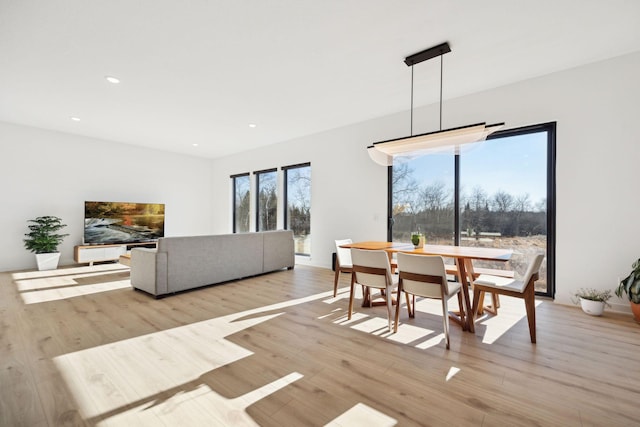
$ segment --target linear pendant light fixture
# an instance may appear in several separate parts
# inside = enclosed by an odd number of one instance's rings
[[[442,130],[442,55],[452,51],[447,42],[406,57],[404,61],[406,65],[412,67],[411,94],[411,136],[407,137],[377,142],[367,148],[370,158],[382,166],[391,166],[395,157],[405,156],[412,157],[432,153],[455,150],[456,155],[460,153],[460,146],[486,140],[487,136],[503,127],[504,123],[488,125],[481,123]],[[413,136],[413,66],[419,63],[439,56],[441,60],[440,83],[440,130]]]

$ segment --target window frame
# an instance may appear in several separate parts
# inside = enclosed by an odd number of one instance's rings
[[[243,177],[249,177],[249,194],[251,191],[250,172],[245,172],[247,173],[242,173],[231,175],[229,179],[232,179],[232,195],[233,199],[232,206],[232,233],[238,233],[236,223],[237,225],[237,215],[236,196],[237,188],[236,179]],[[249,218],[251,214],[249,211]],[[250,230],[250,223],[249,228]]]
[[[284,211],[283,215],[284,219],[284,229],[288,229],[288,210],[288,171],[294,169],[298,169],[307,167],[311,168],[311,162],[305,162],[307,163],[302,163],[291,165],[286,166],[282,166],[281,169],[284,173],[283,184],[283,201]],[[312,254],[296,253],[296,255],[310,257]]]
[[[547,122],[543,123],[525,126],[512,129],[498,131],[490,135],[486,140],[491,140],[535,133],[547,132],[547,162],[546,166],[547,186],[547,205],[546,209],[547,245],[546,249],[547,263],[547,292],[536,292],[537,295],[554,298],[556,289],[555,282],[556,228],[556,146],[557,122]],[[461,235],[460,222],[460,154],[454,154],[454,246],[460,246]],[[392,186],[393,180],[393,166],[389,166],[387,174],[387,240],[391,242],[393,238],[393,190]]]
[[[271,168],[252,172],[254,173],[255,179],[255,186],[256,190],[255,199],[256,203],[255,216],[255,228],[256,232],[265,231],[270,231],[268,230],[260,230],[260,211],[261,213],[260,204],[260,175],[268,173],[276,172],[276,198],[278,193],[278,180],[277,167],[275,168]],[[276,230],[277,228],[277,220],[278,200],[276,200]]]

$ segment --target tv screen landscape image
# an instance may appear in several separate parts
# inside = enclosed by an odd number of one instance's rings
[[[84,230],[84,244],[88,245],[95,244],[117,244],[151,242],[164,236],[165,204],[114,202],[85,201]]]

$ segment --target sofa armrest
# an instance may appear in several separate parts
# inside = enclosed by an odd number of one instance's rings
[[[156,296],[168,293],[167,278],[167,254],[164,252],[159,252],[155,249],[141,248],[134,248],[131,252],[131,270],[130,274],[132,287],[139,289]]]

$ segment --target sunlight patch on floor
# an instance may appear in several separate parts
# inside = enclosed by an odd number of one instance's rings
[[[245,410],[259,400],[272,394],[303,377],[300,373],[294,372],[271,383],[243,395],[233,398],[227,398],[217,393],[206,385],[201,384],[192,389],[161,397],[155,400],[131,405],[106,419],[101,416],[90,419],[97,425],[147,425],[151,426],[158,425],[160,418],[163,425],[180,425],[191,426],[196,425],[209,426],[213,425],[228,426],[259,426]]]
[[[361,307],[362,298],[361,291],[354,300],[354,312],[351,320],[347,320],[346,313],[335,320],[335,324],[347,325],[356,330],[385,338],[398,343],[410,345],[416,348],[423,349],[444,345],[445,339],[442,324],[442,303],[440,299],[416,298],[416,319],[409,319],[407,313],[405,299],[401,298],[400,319],[397,333],[389,333],[385,307]],[[476,335],[480,337],[485,344],[493,344],[521,321],[527,327],[526,311],[523,300],[517,298],[501,297],[502,305],[497,316],[485,314],[476,319]],[[423,324],[420,318],[430,317],[429,323],[437,319],[438,327],[433,329],[416,324]],[[458,301],[454,298],[449,300],[448,311],[458,311]],[[455,322],[450,321],[450,329],[460,328]],[[330,317],[339,311],[335,310],[320,318]],[[540,305],[543,301],[537,300],[536,306]],[[337,302],[339,298],[327,300]],[[344,297],[348,298],[347,291]],[[395,315],[395,304],[393,309]]]
[[[252,355],[251,351],[230,341],[226,337],[284,314],[284,308],[306,302],[326,298],[327,292],[245,311],[58,356],[53,360],[73,396],[84,419],[95,425],[158,425],[160,421],[177,425],[256,425],[246,411],[247,407],[303,377],[299,373],[293,372],[273,382],[240,396],[229,398],[222,396],[210,388],[208,377],[216,375],[216,369]]]
[[[427,349],[432,347],[436,347],[441,345],[445,345],[445,338],[444,333],[440,333],[435,336],[428,339],[423,342],[416,344],[415,347],[421,349]]]
[[[330,317],[332,317],[337,313],[341,313],[342,311],[342,309],[340,308],[336,308],[329,313],[325,315],[317,317],[319,320]]]
[[[119,264],[104,264],[99,266],[87,267],[65,268],[54,270],[13,273],[12,277],[18,291],[25,305],[59,300],[120,289],[130,288],[129,269]]]
[[[322,302],[328,304],[333,304],[342,300],[344,300],[348,303],[350,296],[350,287],[337,288],[336,297],[333,297],[333,292],[331,292],[330,297]],[[361,286],[358,285],[356,288],[354,299],[362,299],[362,295]]]
[[[447,374],[445,379],[447,382],[451,379],[458,373],[460,372],[460,369],[452,366]]]
[[[476,319],[476,332],[479,327],[483,327],[484,331],[482,335],[482,342],[486,344],[492,344],[499,339],[518,323],[522,321],[527,324],[526,310],[524,306],[524,299],[512,298],[501,296],[501,306],[498,310],[499,315],[496,316],[486,313]],[[539,300],[535,302],[536,307],[543,302]]]
[[[370,317],[370,316],[367,315],[363,313],[354,312],[351,319],[349,320],[346,313],[342,316],[334,321],[333,323],[337,324],[344,325],[354,324]]]
[[[379,427],[391,427],[397,425],[397,420],[367,405],[362,403],[358,403],[338,417],[326,425],[328,427],[351,427],[356,426]]]
[[[391,341],[398,342],[404,344],[408,344],[419,340],[423,340],[427,337],[434,333],[434,331],[427,328],[415,326],[410,324],[403,324],[401,319],[399,324],[397,333],[393,334],[388,337]]]
[[[388,334],[388,322],[386,318],[378,317],[368,317],[367,320],[356,323],[351,326],[352,329],[371,334],[378,335]]]

